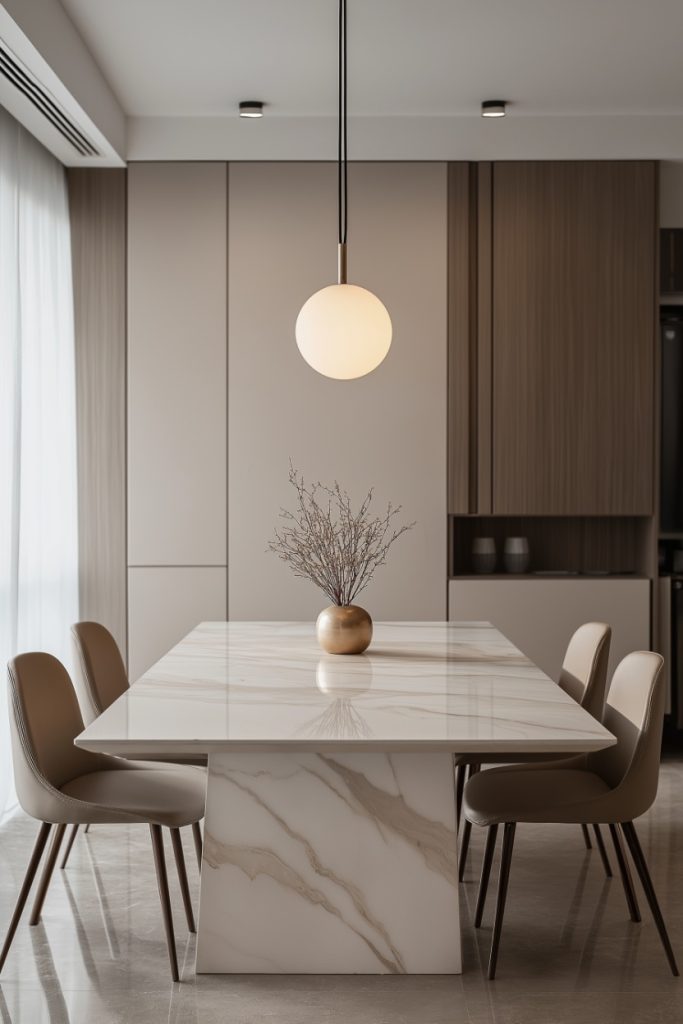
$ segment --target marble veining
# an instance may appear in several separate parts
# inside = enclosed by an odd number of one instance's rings
[[[354,754],[335,757],[319,754],[255,754],[213,753],[210,759],[197,959],[198,973],[459,973],[460,967],[457,867],[452,764],[448,754]]]
[[[581,751],[609,746],[614,739],[489,623],[376,623],[373,643],[365,655],[346,657],[324,655],[318,647],[312,623],[203,622],[156,664],[78,738],[77,743],[90,749],[131,754],[170,751],[383,751]]]
[[[89,749],[133,755],[164,751],[210,753],[196,967],[199,973],[450,974],[461,971],[453,752],[522,751],[582,751],[609,746],[615,739],[488,623],[379,623],[370,649],[363,656],[337,657],[321,654],[312,623],[219,623],[202,623],[85,730],[75,742]]]

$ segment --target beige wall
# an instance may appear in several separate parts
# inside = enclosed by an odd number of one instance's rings
[[[135,164],[129,168],[128,289],[128,565],[225,565],[226,547],[225,489],[226,485],[226,164]]]
[[[201,621],[219,621],[226,618],[226,573],[224,568],[166,567],[142,567],[129,569],[129,603],[131,627],[129,658],[129,676],[133,682],[165,654]]]
[[[223,163],[131,164],[128,173],[128,570],[130,677],[136,678],[202,619],[226,616],[226,361],[226,298],[227,166]]]
[[[378,509],[389,500],[403,504],[406,518],[417,521],[416,529],[401,539],[361,600],[376,619],[443,619],[446,614],[446,552],[447,184],[445,163],[361,164],[350,166],[349,280],[373,289],[385,303],[393,320],[394,338],[388,358],[374,373],[359,381],[339,382],[320,377],[300,358],[293,329],[299,308],[312,292],[334,281],[336,270],[336,169],[332,164],[231,164],[229,207],[228,524],[228,606],[231,619],[308,619],[328,602],[313,586],[297,579],[265,548],[277,520],[278,507],[293,501],[287,481],[289,459],[310,479],[337,480],[357,498],[374,485]]]
[[[287,480],[289,458],[309,477],[338,481],[358,499],[373,485],[379,510],[390,500],[404,505],[406,519],[418,521],[415,529],[400,541],[362,599],[375,618],[444,619],[446,614],[446,533],[447,185],[445,164],[363,164],[350,167],[350,278],[376,291],[390,309],[395,338],[387,361],[369,377],[355,382],[332,382],[318,375],[300,358],[293,329],[299,308],[312,292],[335,279],[336,267],[336,173],[334,164],[132,164],[129,170],[128,219],[128,567],[130,668],[133,679],[202,618],[224,616],[226,583],[230,618],[313,618],[327,600],[265,551],[281,505],[291,501]]]

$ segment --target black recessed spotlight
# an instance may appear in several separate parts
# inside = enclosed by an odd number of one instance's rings
[[[481,110],[481,116],[486,117],[504,117],[506,113],[506,101],[500,100],[490,100],[482,102]]]
[[[243,101],[239,103],[239,113],[240,117],[251,118],[259,118],[263,116],[264,103],[260,101],[251,100],[249,101]]]

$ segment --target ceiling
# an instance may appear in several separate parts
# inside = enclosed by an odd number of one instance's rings
[[[349,114],[380,117],[477,115],[483,98],[503,98],[513,102],[515,115],[683,114],[683,2],[679,0],[348,0],[349,73]],[[298,117],[333,115],[336,102],[336,0],[61,0],[127,115],[140,117],[219,116],[233,113],[239,99],[265,99],[273,116]]]

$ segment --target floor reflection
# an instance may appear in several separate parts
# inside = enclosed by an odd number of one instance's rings
[[[458,978],[194,976],[195,939],[188,938],[174,872],[169,871],[183,984],[171,985],[148,833],[146,828],[97,827],[86,837],[79,834],[66,872],[56,871],[40,926],[31,929],[22,921],[0,985],[0,1024],[388,1024],[670,1024],[683,1018],[683,982],[671,978],[642,893],[637,884],[643,923],[631,923],[619,876],[606,881],[597,850],[585,851],[578,829],[529,825],[518,830],[497,982],[485,981],[498,870],[495,863],[484,925],[476,934],[471,926],[485,834],[476,829],[461,906],[465,974]],[[638,826],[676,951],[683,960],[683,761],[666,762],[659,798],[652,812]],[[0,881],[0,932],[8,919],[35,835],[35,824],[20,817],[0,830],[3,871]],[[189,878],[196,907],[198,888],[195,870]]]
[[[51,1024],[71,1024],[68,1008],[56,967],[51,947],[42,923],[29,929],[34,953],[34,958],[41,961],[41,969],[38,974],[47,1010],[47,1018]],[[20,1024],[19,1019],[15,1017],[15,1024]]]

